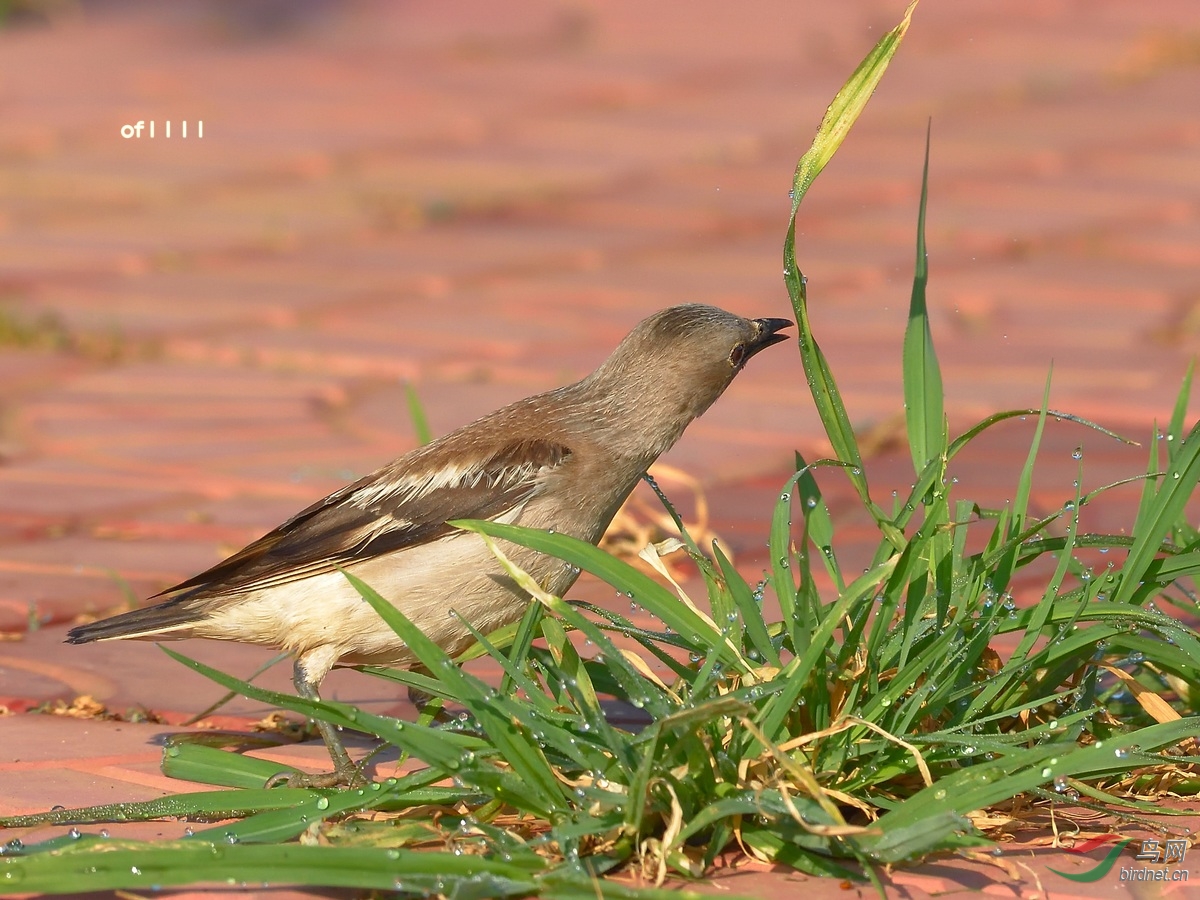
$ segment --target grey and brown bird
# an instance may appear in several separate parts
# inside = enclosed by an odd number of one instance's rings
[[[721,394],[753,355],[787,337],[778,332],[793,323],[777,318],[747,319],[710,306],[691,304],[664,309],[641,321],[596,370],[576,383],[518,401],[403,456],[308,507],[223,562],[155,596],[171,596],[165,602],[71,629],[66,640],[75,644],[101,640],[210,638],[278,647],[294,655],[294,685],[301,696],[316,700],[321,681],[335,664],[414,665],[413,654],[355,590],[340,570],[350,571],[371,586],[447,652],[457,654],[473,641],[463,619],[485,634],[521,617],[530,599],[504,573],[480,537],[446,524],[457,519],[486,519],[552,530],[596,544],[642,475]],[[573,584],[578,570],[536,551],[512,547],[510,559],[559,596]],[[333,726],[318,722],[336,769],[325,776],[295,776],[290,783],[312,785],[346,783],[360,779]]]

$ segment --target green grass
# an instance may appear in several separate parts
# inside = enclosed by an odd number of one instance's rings
[[[131,843],[72,833],[34,847],[10,846],[0,862],[0,886],[25,892],[74,892],[215,882],[349,886],[457,896],[649,897],[660,891],[603,875],[632,871],[655,885],[669,875],[700,876],[729,847],[812,874],[875,881],[880,866],[989,844],[971,816],[1020,798],[1049,804],[1062,800],[1144,816],[1165,811],[1128,795],[1154,786],[1196,792],[1200,636],[1154,604],[1198,611],[1191,587],[1200,563],[1200,537],[1184,515],[1200,473],[1200,430],[1184,428],[1190,372],[1164,438],[1152,438],[1146,469],[1120,483],[1141,483],[1135,520],[1119,535],[1080,532],[1080,508],[1116,486],[1081,493],[1049,516],[1030,512],[1032,474],[1047,417],[1081,420],[1040,407],[997,413],[953,438],[947,429],[940,372],[925,305],[924,189],[918,216],[917,263],[903,355],[903,380],[914,487],[886,510],[872,499],[869,475],[833,375],[810,329],[805,282],[794,253],[795,215],[805,192],[860,111],[907,28],[908,15],[883,39],[839,94],[794,176],[793,215],[785,242],[785,281],[798,320],[801,359],[836,460],[797,461],[766,526],[772,566],[764,585],[750,586],[715,545],[702,549],[683,531],[683,544],[705,581],[707,599],[693,602],[621,560],[566,536],[487,522],[458,523],[487,537],[502,562],[504,541],[544,550],[602,578],[661,622],[661,631],[646,631],[618,614],[549,597],[521,571],[508,567],[536,599],[520,623],[479,640],[474,656],[490,655],[504,670],[497,687],[462,669],[365,584],[354,585],[411,647],[428,673],[363,669],[435,697],[418,722],[401,722],[336,702],[315,703],[265,690],[166,651],[223,686],[276,706],[373,734],[419,764],[416,773],[345,792],[260,787],[280,766],[180,738],[164,750],[163,771],[172,776],[232,788],[134,803],[0,820],[2,826],[104,822],[175,816],[220,823],[172,843]],[[1034,440],[1009,504],[989,510],[947,475],[949,464],[990,428],[1021,415],[1037,419]],[[878,544],[865,564],[850,564],[821,491],[828,478],[845,478],[878,529]],[[645,727],[619,727],[606,717],[599,698],[608,695],[648,714]],[[1015,577],[1041,572],[1041,599],[1022,609],[1011,601]],[[431,717],[445,703],[466,711],[446,727]],[[764,615],[763,593],[770,590],[783,613],[777,621]],[[1111,563],[1095,574],[1086,560],[1103,550]]]

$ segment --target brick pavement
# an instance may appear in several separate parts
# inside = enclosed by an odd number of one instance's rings
[[[119,708],[141,703],[177,722],[215,696],[149,645],[67,648],[58,643],[71,618],[144,596],[215,561],[321,494],[413,445],[401,384],[414,383],[440,433],[512,399],[583,375],[648,310],[695,299],[758,315],[786,315],[779,254],[791,170],[834,90],[901,7],[853,2],[805,10],[784,2],[610,2],[194,3],[165,6],[83,3],[49,25],[14,20],[0,32],[0,634],[0,699],[17,708],[88,692]],[[1055,365],[1053,404],[1141,438],[1166,418],[1200,330],[1200,125],[1190,112],[1200,91],[1195,4],[996,0],[962,4],[924,0],[905,45],[854,134],[807,198],[798,227],[816,327],[859,428],[883,437],[871,469],[881,491],[906,481],[903,456],[885,448],[901,403],[898,375],[925,121],[934,117],[930,212],[931,300],[951,419],[960,426],[999,408],[1038,404],[1048,366]],[[667,459],[704,483],[718,530],[751,574],[760,566],[761,522],[795,448],[817,456],[824,448],[794,353],[762,355]],[[163,727],[16,715],[0,719],[0,812],[158,795],[169,788],[154,767]],[[1051,429],[1036,502],[1058,506],[1075,474],[1069,450],[1082,441],[1089,484],[1141,469],[1141,455],[1061,424]],[[1002,500],[1026,450],[1030,427],[1012,423],[961,463],[986,499]],[[912,897],[992,877],[939,864],[894,879]],[[121,139],[120,125],[146,119],[204,121],[204,140]],[[402,714],[402,703],[350,672],[330,680],[332,693]],[[201,658],[247,673],[264,655],[243,647],[188,645]],[[245,700],[226,711],[244,726],[266,710]],[[1046,889],[1065,898],[1069,884],[1039,868]]]

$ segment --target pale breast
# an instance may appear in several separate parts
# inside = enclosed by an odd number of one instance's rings
[[[450,537],[369,560],[349,569],[396,607],[438,645],[454,654],[473,640],[463,618],[485,634],[521,617],[529,600],[509,579],[481,539],[474,534],[458,533]],[[339,571],[248,593],[237,601],[213,610],[209,619],[195,626],[194,636],[236,640],[279,648],[299,655],[332,645],[340,662],[403,665],[413,662],[412,653]],[[505,553],[540,582],[560,593],[574,581],[574,571],[559,561],[507,543]]]

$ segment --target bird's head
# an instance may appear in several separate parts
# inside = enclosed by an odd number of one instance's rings
[[[690,304],[663,309],[639,323],[596,371],[579,385],[603,401],[604,411],[620,417],[627,435],[656,456],[674,443],[689,422],[704,412],[722,393],[752,356],[787,337],[779,331],[794,324],[787,319],[771,318],[748,319],[708,305]]]

